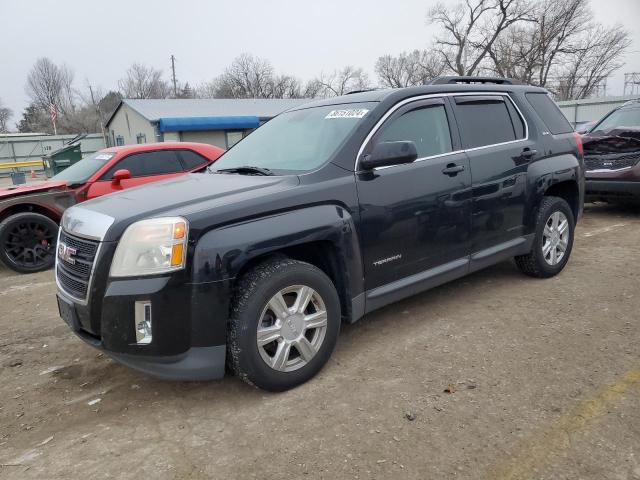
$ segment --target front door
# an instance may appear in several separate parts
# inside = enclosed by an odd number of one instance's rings
[[[370,290],[403,278],[469,256],[471,178],[468,157],[459,149],[456,126],[451,134],[453,122],[450,106],[440,98],[413,101],[399,108],[389,117],[364,148],[362,155],[367,155],[378,142],[401,141],[414,141],[420,158],[413,163],[356,172],[356,181],[360,207],[360,234],[363,250],[366,289]]]

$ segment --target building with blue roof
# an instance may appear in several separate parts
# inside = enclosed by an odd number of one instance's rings
[[[123,99],[105,125],[109,145],[113,146],[168,141],[185,141],[206,143],[228,149],[252,130],[284,111],[298,106],[310,100],[303,99]]]

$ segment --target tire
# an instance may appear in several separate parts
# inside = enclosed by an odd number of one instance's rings
[[[341,315],[339,298],[333,283],[321,270],[310,264],[285,258],[276,258],[258,265],[242,276],[237,283],[236,290],[232,303],[227,335],[227,364],[233,373],[248,383],[268,391],[283,391],[302,384],[317,374],[328,360],[335,346],[340,327]],[[310,298],[305,310],[294,314],[295,301],[306,296]],[[275,298],[284,300],[287,308],[279,308]],[[262,346],[258,345],[258,325],[264,341]],[[327,324],[321,326],[324,310]],[[311,290],[302,290],[303,286]]]
[[[569,259],[574,239],[575,221],[572,210],[566,201],[559,197],[545,196],[540,204],[536,218],[534,243],[531,252],[525,255],[515,257],[515,263],[520,270],[527,275],[539,278],[547,278],[557,275],[564,267]],[[544,230],[549,222],[553,222],[554,218],[561,219],[566,219],[566,237],[562,236],[548,238],[547,233],[556,230],[551,223],[551,230]],[[563,239],[567,241],[562,256],[557,255],[555,264],[551,256],[558,253],[563,247]],[[557,240],[558,248],[553,246]]]
[[[36,213],[26,212],[13,215],[5,219],[0,225],[0,260],[9,268],[19,273],[33,273],[51,269],[55,262],[55,258],[58,224],[46,216]]]

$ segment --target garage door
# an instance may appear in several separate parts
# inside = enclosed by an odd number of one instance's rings
[[[200,131],[196,132],[181,132],[181,141],[186,142],[194,142],[205,143],[217,146],[226,149],[225,135],[225,131]]]

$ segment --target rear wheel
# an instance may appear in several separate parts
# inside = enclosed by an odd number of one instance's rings
[[[13,215],[5,219],[0,225],[0,258],[7,267],[19,273],[32,273],[50,269],[54,264],[58,225],[48,217],[37,213],[26,212]]]
[[[559,197],[547,196],[541,201],[536,220],[536,229],[533,247],[529,254],[515,257],[516,264],[521,271],[528,275],[540,278],[546,278],[558,274],[564,267],[568,261],[573,246],[575,222],[572,210],[566,201]]]
[[[228,364],[234,373],[247,382],[269,391],[283,391],[303,383],[314,376],[325,364],[333,351],[339,330],[341,316],[339,299],[332,282],[321,270],[310,264],[284,258],[264,262],[248,272],[239,280],[236,295],[233,302],[228,332]]]

